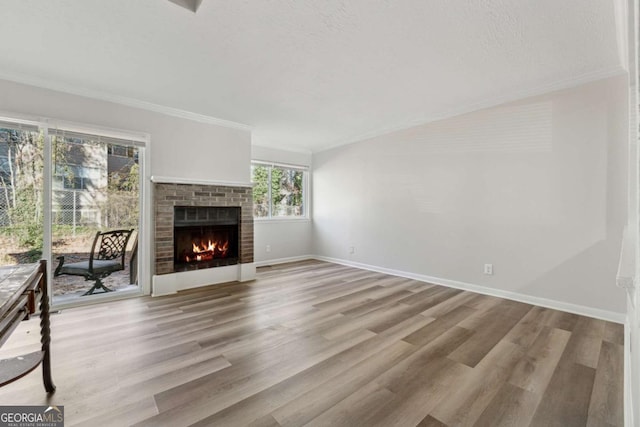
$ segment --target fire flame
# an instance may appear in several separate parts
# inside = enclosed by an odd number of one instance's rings
[[[222,258],[226,257],[229,247],[229,241],[223,241],[225,242],[208,240],[209,241],[192,242],[192,252],[184,255],[186,262],[201,261],[210,260],[214,258]]]
[[[194,254],[209,252],[213,252],[217,251],[225,254],[228,250],[229,243],[226,241],[222,243],[220,242],[214,242],[209,239],[206,245],[203,241],[200,244],[192,243],[192,250]]]

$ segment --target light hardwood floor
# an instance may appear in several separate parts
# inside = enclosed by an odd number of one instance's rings
[[[68,310],[52,316],[52,350],[53,374],[58,390],[47,403],[39,370],[0,390],[0,404],[64,404],[67,425],[108,426],[160,426],[213,425],[292,426],[301,425],[330,426],[378,425],[383,426],[623,426],[623,330],[622,325],[506,300],[322,262],[309,261],[259,269],[257,281],[213,286],[159,298],[146,297]],[[36,319],[23,322],[0,352],[0,356],[16,355],[38,347],[38,323]]]

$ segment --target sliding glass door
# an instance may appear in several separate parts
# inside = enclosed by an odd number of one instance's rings
[[[55,304],[65,304],[111,293],[138,292],[137,261],[137,244],[140,219],[140,148],[132,141],[76,132],[55,130],[51,132],[52,154],[52,187],[51,191],[52,237],[53,300]]]
[[[50,268],[50,293],[56,306],[74,304],[112,296],[140,294],[138,243],[141,214],[142,164],[145,143],[133,138],[105,136],[102,132],[78,132],[71,128],[52,128],[42,123],[0,118],[0,266],[35,262],[43,258],[48,260]]]

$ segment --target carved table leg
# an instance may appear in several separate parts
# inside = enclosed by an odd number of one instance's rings
[[[50,333],[50,311],[48,295],[47,282],[46,261],[40,261],[43,274],[43,278],[41,284],[41,288],[42,294],[40,304],[40,314],[41,340],[43,356],[42,365],[43,381],[45,389],[48,393],[53,393],[56,389],[52,379],[51,372],[50,349],[51,334]]]

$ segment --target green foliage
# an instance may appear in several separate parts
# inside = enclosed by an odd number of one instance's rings
[[[131,227],[133,228],[138,227],[139,207],[139,200],[137,192],[121,191],[109,191],[107,194],[107,200],[102,209],[104,225],[108,228]]]
[[[254,165],[252,168],[252,180],[254,184],[253,191],[254,201],[261,201],[268,196],[268,167],[264,166]]]
[[[107,201],[102,207],[103,218],[104,218],[109,227],[138,227],[139,209],[139,201],[140,171],[138,163],[133,163],[124,167],[119,171],[110,173],[108,177],[108,182]]]
[[[268,216],[269,171],[269,167],[261,165],[252,165],[252,180],[254,184],[253,191],[254,212],[254,216],[259,217],[264,217]]]
[[[9,200],[7,213],[11,224],[9,228],[12,235],[16,239],[19,246],[29,248],[33,251],[41,251],[43,246],[43,229],[42,198],[44,159],[43,155],[44,137],[41,133],[12,130],[7,130],[8,137],[6,141],[8,154],[11,158],[12,166],[11,174],[9,183],[5,183],[10,189],[11,196]]]
[[[139,192],[139,166],[137,163],[133,163],[128,170],[122,170],[110,173],[108,179],[108,189],[111,191],[116,191]]]
[[[20,246],[41,250],[43,246],[43,219],[41,213],[41,209],[42,201],[38,192],[30,191],[23,191],[17,191],[17,199],[15,207],[11,209],[11,214],[12,220],[15,225],[12,227],[17,238]]]

